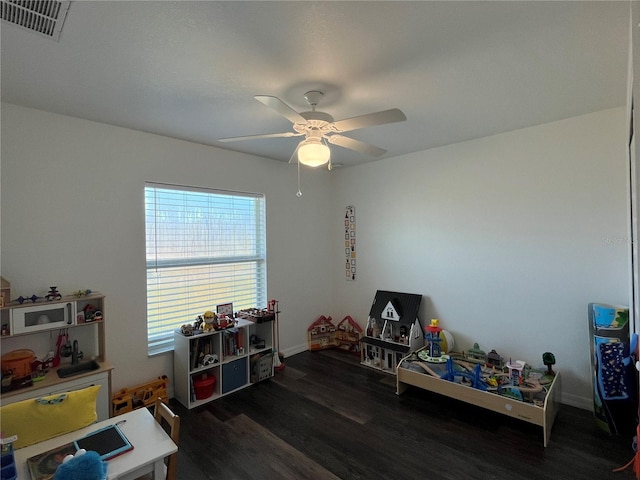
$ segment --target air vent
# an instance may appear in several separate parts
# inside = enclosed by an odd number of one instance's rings
[[[0,0],[0,18],[4,21],[38,33],[52,39],[58,41],[71,1],[41,0]]]

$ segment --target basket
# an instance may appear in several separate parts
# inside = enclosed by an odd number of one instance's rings
[[[268,353],[252,359],[252,370],[251,379],[252,383],[258,382],[266,379],[272,377],[273,353]]]
[[[198,379],[194,379],[193,383],[194,387],[195,396],[196,400],[202,400],[207,398],[213,395],[216,379],[216,377],[212,375],[208,376],[204,376]]]

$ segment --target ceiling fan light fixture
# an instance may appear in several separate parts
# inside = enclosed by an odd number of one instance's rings
[[[298,161],[302,164],[311,167],[318,167],[327,163],[330,158],[330,150],[328,146],[321,142],[320,138],[306,138],[300,145],[298,149]]]

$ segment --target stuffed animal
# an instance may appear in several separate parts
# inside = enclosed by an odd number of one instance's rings
[[[217,318],[216,314],[211,311],[206,311],[203,315],[204,320],[203,331],[210,331],[215,329],[215,325]]]
[[[68,455],[64,458],[63,462],[56,470],[53,480],[106,480],[107,476],[107,463],[102,460],[97,452],[80,449],[73,455]]]

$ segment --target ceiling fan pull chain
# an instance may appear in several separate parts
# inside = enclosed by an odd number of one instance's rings
[[[301,162],[297,161],[297,175],[298,189],[296,195],[297,197],[301,197],[302,193],[300,189],[300,163]],[[290,164],[294,157],[297,153],[299,148],[299,145],[298,145],[290,158],[289,162]]]

